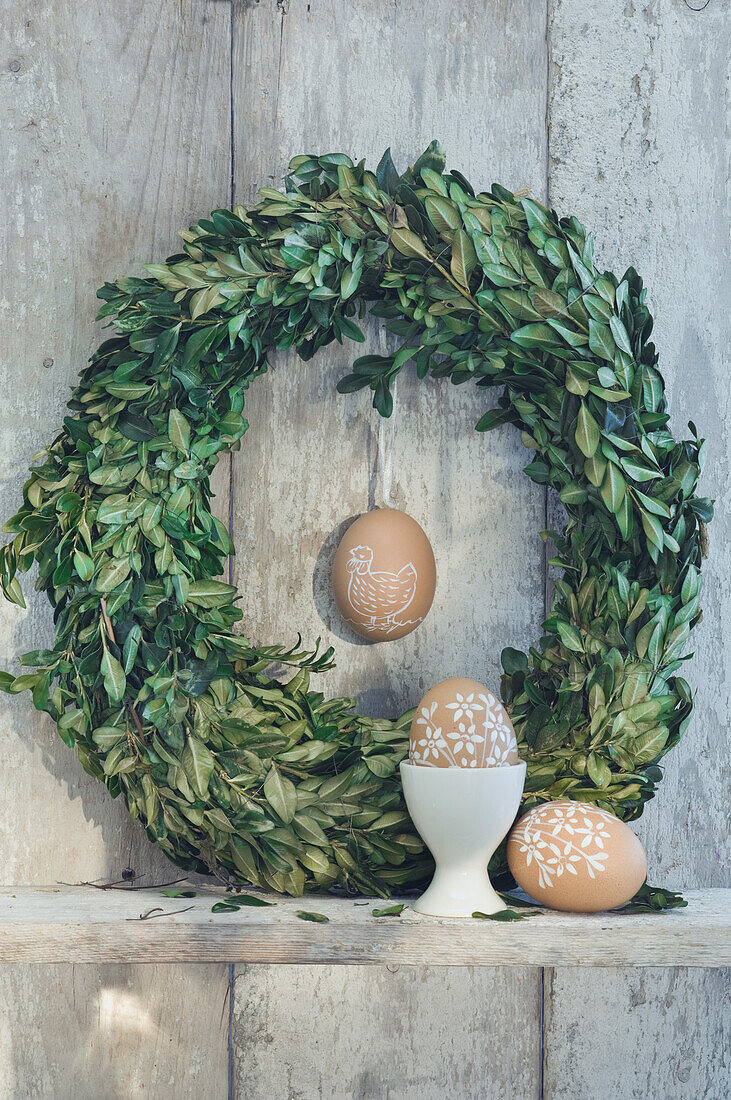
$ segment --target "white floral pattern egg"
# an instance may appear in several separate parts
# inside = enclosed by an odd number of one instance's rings
[[[533,808],[519,820],[509,836],[507,853],[510,870],[519,886],[540,903],[558,910],[581,912],[597,912],[614,908],[631,899],[644,882],[647,871],[646,857],[641,843],[629,827],[613,814],[589,804],[575,801],[553,801]]]
[[[409,763],[432,767],[478,768],[508,766],[518,763],[517,743],[512,725],[504,707],[497,697],[481,684],[473,680],[455,677],[440,682],[425,695],[418,706],[411,725]]]

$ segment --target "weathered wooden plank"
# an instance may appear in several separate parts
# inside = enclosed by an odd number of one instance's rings
[[[495,969],[410,967],[391,966],[380,969],[343,967],[331,972],[310,967],[238,969],[236,979],[235,1094],[242,1097],[321,1098],[329,1100],[411,1100],[445,1100],[494,1100],[509,1096],[539,1096],[539,1048],[534,1027],[530,1026],[522,993],[526,982],[534,980],[535,972]],[[286,989],[286,996],[272,996],[275,988]]]
[[[653,968],[585,971],[564,968],[547,973],[545,1011],[545,1062],[544,1095],[552,1100],[574,1100],[578,1095],[600,1100],[647,1098],[654,1100],[726,1100],[731,1092],[730,1022],[728,1008],[729,970],[657,969]]]
[[[728,311],[719,306],[730,297],[724,182],[727,158],[723,102],[727,47],[728,4],[712,4],[696,15],[684,3],[615,5],[609,10],[598,0],[553,0],[551,24],[550,199],[560,213],[574,213],[595,232],[599,262],[620,272],[631,262],[644,277],[656,325],[653,334],[668,387],[672,430],[682,438],[689,418],[709,441],[709,455],[700,491],[717,500],[717,513],[710,530],[710,556],[704,567],[703,621],[692,634],[695,657],[683,673],[697,691],[696,709],[683,741],[664,759],[665,778],[636,827],[647,848],[650,876],[678,889],[690,885],[721,885],[728,835],[717,825],[730,816],[731,792],[727,779],[729,691],[731,587],[727,551],[731,529],[727,498],[731,428],[731,395],[725,363],[729,336]]]
[[[320,634],[337,645],[338,669],[321,681],[328,690],[356,694],[367,708],[372,700],[381,713],[408,708],[435,680],[460,672],[497,683],[501,646],[535,639],[542,612],[540,568],[543,492],[519,473],[526,454],[515,434],[498,432],[485,439],[471,430],[485,406],[484,391],[430,382],[419,384],[410,373],[399,378],[393,431],[393,501],[425,525],[434,546],[440,578],[435,605],[422,628],[402,640],[374,647],[359,644],[332,608],[327,570],[342,523],[371,505],[377,424],[366,392],[339,398],[334,385],[354,356],[374,348],[385,337],[372,327],[367,347],[335,345],[305,365],[294,355],[276,356],[270,377],[255,383],[246,405],[251,427],[234,462],[234,533],[237,549],[235,576],[241,592],[245,630],[258,640],[287,640],[300,628],[308,642]],[[543,176],[543,78],[504,90],[510,72],[520,64],[535,70],[543,49],[543,25],[534,13],[498,4],[479,14],[472,5],[439,13],[423,24],[421,5],[371,2],[344,14],[339,5],[291,3],[286,17],[273,2],[238,7],[234,47],[235,158],[237,198],[253,199],[254,181],[280,182],[290,156],[302,148],[345,149],[374,162],[390,141],[397,161],[404,165],[440,131],[451,162],[480,184],[496,178],[541,189]],[[512,46],[501,58],[499,73],[477,42],[501,33]],[[388,73],[388,92],[382,111],[361,111],[360,101],[379,96]],[[414,127],[395,108],[419,102],[419,124]],[[484,103],[501,96],[501,112],[485,113]],[[355,108],[344,118],[341,103],[348,95]],[[518,139],[529,119],[531,127],[522,146]],[[326,34],[333,40],[326,52],[319,47]],[[454,70],[454,87],[445,87],[445,76]]]
[[[192,0],[101,5],[73,0],[1,2],[2,71],[0,75],[0,203],[3,211],[0,370],[4,399],[0,408],[0,515],[13,514],[31,456],[57,432],[71,385],[101,333],[93,327],[96,289],[105,279],[140,270],[141,263],[176,250],[175,231],[229,198],[229,112],[230,11],[228,6]],[[3,972],[4,1038],[8,1055],[0,1066],[0,1092],[9,1096],[131,1096],[138,1076],[156,1097],[170,1097],[187,1046],[193,1054],[192,1080],[210,1084],[198,1093],[221,1094],[226,1086],[226,1033],[219,1020],[226,981],[225,967],[212,968],[207,981],[172,967],[146,971],[143,981],[135,970],[86,972],[81,980],[70,967]],[[76,759],[25,696],[3,699],[1,718],[3,750],[3,797],[0,801],[1,881],[28,882],[117,877],[128,861],[155,882],[171,867],[98,782],[85,774]],[[26,581],[28,613],[3,603],[0,609],[0,665],[13,669],[18,653],[45,644],[52,634],[51,610]],[[93,1017],[101,991],[121,987],[140,1009],[142,1022],[113,1020],[108,1008],[98,1028]]]
[[[0,965],[0,1093],[7,1100],[50,1098],[57,1100],[126,1100],[143,1095],[159,1100],[188,1100],[195,1097],[220,1098],[227,1095],[227,968],[216,965],[163,966],[113,965],[14,965]]]
[[[481,438],[472,429],[485,406],[484,391],[399,378],[393,434],[393,503],[418,519],[433,541],[439,577],[435,603],[424,625],[404,639],[375,647],[359,644],[333,611],[328,569],[344,522],[378,502],[377,428],[366,393],[338,398],[334,385],[356,355],[386,348],[385,336],[371,325],[366,347],[332,347],[304,366],[292,355],[274,357],[272,375],[252,388],[247,413],[252,426],[234,463],[236,567],[246,631],[259,640],[290,640],[299,628],[309,643],[319,635],[336,646],[338,667],[321,681],[327,691],[354,695],[369,714],[398,714],[443,676],[461,673],[496,685],[502,645],[524,645],[536,637],[542,613],[542,550],[537,531],[544,526],[544,495],[521,475],[524,449],[508,431]],[[234,161],[237,198],[251,202],[257,184],[279,185],[290,156],[302,151],[344,150],[375,165],[389,144],[397,165],[406,166],[436,136],[453,164],[480,186],[498,179],[542,194],[545,177],[545,8],[543,4],[424,4],[375,0],[345,6],[335,0],[237,3],[234,30]],[[447,1017],[459,994],[486,1005],[503,1000],[521,1024],[527,1049],[538,1049],[538,972],[408,975],[298,970],[294,988],[269,968],[248,967],[235,983],[236,1093],[242,1096],[432,1096],[443,1095],[445,1081],[461,1081],[460,1097],[511,1094],[513,1065],[525,1046],[510,1053],[486,1026],[482,1044]],[[523,1096],[538,1094],[534,1070],[522,1068]],[[249,1006],[264,1004],[272,1027],[260,1029]],[[303,990],[317,983],[317,1003],[331,1008],[316,1014]],[[397,1038],[385,1036],[396,1016],[402,1019]],[[334,1040],[338,1017],[349,1021]],[[477,1068],[475,1078],[465,1076],[471,1059]],[[485,1073],[491,1092],[476,1083]],[[297,1042],[284,1041],[294,1025]]]
[[[666,759],[666,773],[657,796],[635,826],[647,849],[650,880],[676,887],[724,885],[729,819],[728,738],[731,586],[728,573],[729,512],[724,505],[729,477],[730,392],[724,362],[729,336],[727,312],[718,305],[729,298],[723,89],[728,41],[728,4],[709,4],[699,14],[683,3],[605,5],[596,0],[551,0],[550,199],[562,213],[575,213],[596,233],[600,260],[615,271],[632,262],[645,278],[662,370],[667,379],[673,430],[681,436],[690,417],[709,440],[709,457],[701,489],[720,503],[711,532],[711,553],[704,572],[704,621],[693,634],[694,657],[685,674],[697,692],[696,711],[683,741]],[[731,1083],[718,1040],[721,1021],[729,1015],[721,974],[612,972],[590,982],[579,971],[559,970],[546,981],[545,1096],[557,1099],[586,1093],[598,1097],[726,1097]],[[606,1023],[621,1018],[608,1041]]]
[[[3,67],[2,132],[6,153],[1,159],[3,216],[3,323],[0,327],[0,360],[5,398],[0,409],[0,515],[14,512],[31,457],[58,430],[72,383],[103,331],[94,325],[96,287],[176,248],[176,231],[229,198],[228,117],[229,19],[222,6],[197,0],[179,5],[131,3],[115,9],[67,2],[17,4],[3,0],[4,54],[12,63]],[[2,727],[6,738],[4,798],[0,807],[0,834],[14,838],[4,851],[2,880],[15,882],[86,878],[120,871],[131,854],[138,871],[169,869],[169,865],[130,820],[121,802],[112,803],[102,785],[86,774],[47,720],[34,711],[28,695],[3,698]],[[0,607],[0,663],[13,669],[17,654],[45,643],[52,630],[51,610],[26,580],[27,614],[3,601]],[[38,806],[43,806],[43,834],[38,829]]]
[[[415,913],[408,904],[399,918],[372,916],[378,901],[313,894],[304,900],[268,895],[269,906],[245,907],[236,913],[212,913],[212,904],[221,898],[221,890],[199,887],[196,898],[170,898],[154,890],[101,891],[78,887],[0,887],[0,962],[192,962],[237,961],[251,963],[366,965],[495,966],[525,967],[547,965],[592,966],[719,966],[731,964],[731,889],[691,892],[689,908],[662,914],[570,914],[548,911],[533,913],[524,922],[506,923],[434,918]],[[302,907],[328,917],[327,922],[311,923],[297,917]],[[158,910],[159,916],[140,921],[140,915]]]

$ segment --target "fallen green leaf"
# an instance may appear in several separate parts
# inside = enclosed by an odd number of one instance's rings
[[[525,919],[536,914],[530,913],[517,913],[511,909],[506,909],[493,914],[488,914],[478,911],[472,913],[473,918],[489,920],[501,922],[511,922]]]
[[[664,889],[651,886],[645,883],[634,897],[614,911],[620,913],[639,913],[662,912],[677,908],[687,907],[688,903],[681,894]]]
[[[397,904],[392,906],[384,908],[374,908],[372,911],[372,915],[376,917],[399,916],[405,909],[405,904]]]

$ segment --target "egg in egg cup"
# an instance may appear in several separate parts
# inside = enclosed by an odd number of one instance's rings
[[[414,911],[441,917],[471,917],[475,911],[492,914],[507,908],[490,883],[487,867],[490,859],[512,825],[519,808],[525,780],[526,764],[518,759],[514,732],[506,711],[495,695],[475,681],[453,678],[436,685],[421,702],[414,715],[410,737],[410,758],[399,765],[406,803],[415,826],[434,857],[436,868],[430,887],[413,905]]]

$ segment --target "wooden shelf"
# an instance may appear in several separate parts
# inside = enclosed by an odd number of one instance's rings
[[[211,906],[222,895],[205,886],[194,899],[164,897],[159,890],[99,890],[83,887],[0,887],[0,962],[34,963],[135,963],[228,962],[298,964],[388,964],[586,966],[668,966],[717,967],[731,964],[731,890],[689,891],[687,908],[659,914],[564,914],[545,910],[524,921],[507,923],[423,917],[407,908],[401,917],[373,918],[372,909],[386,903],[321,896],[293,899],[276,897],[273,907],[245,907],[234,913],[212,913]],[[304,922],[295,915],[301,908],[329,916],[329,923]],[[139,920],[140,916],[159,906],[165,914]]]

